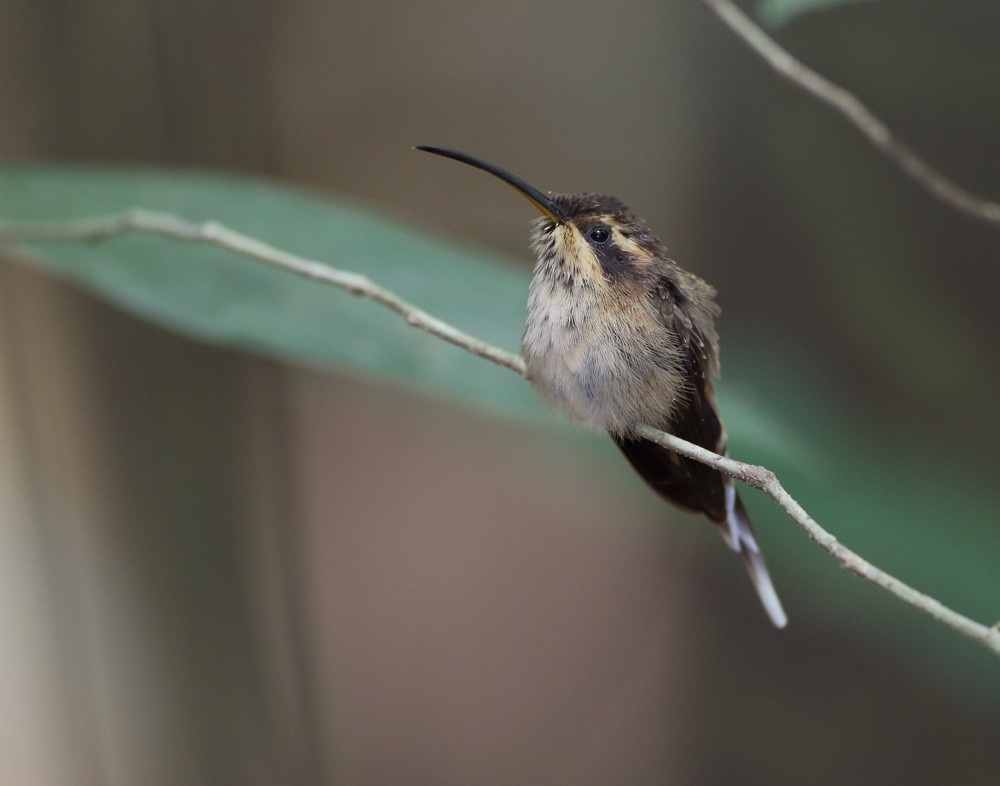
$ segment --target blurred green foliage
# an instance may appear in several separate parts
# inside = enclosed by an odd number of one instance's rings
[[[841,5],[861,2],[870,0],[759,0],[756,6],[756,15],[762,24],[772,28],[779,27],[792,21],[801,15],[826,10]]]
[[[1000,620],[1000,530],[982,524],[996,519],[996,488],[989,474],[961,455],[939,456],[912,433],[894,433],[891,426],[866,421],[835,397],[815,362],[804,362],[771,336],[726,337],[725,368],[720,394],[735,456],[768,465],[820,522],[872,562],[978,620]],[[520,377],[415,330],[376,304],[216,248],[134,233],[100,242],[35,244],[18,252],[20,258],[75,282],[141,316],[194,337],[299,362],[349,368],[411,384],[510,415],[551,422]],[[136,206],[172,212],[194,221],[215,220],[291,252],[364,274],[463,330],[509,349],[518,346],[528,277],[493,254],[461,247],[345,204],[321,199],[272,183],[240,177],[124,169],[8,167],[0,174],[0,208],[8,219],[67,219],[109,213]],[[757,495],[748,498],[790,609],[811,607],[896,649],[900,662],[988,702],[1000,697],[996,657],[845,574],[802,537],[788,535],[783,515]]]

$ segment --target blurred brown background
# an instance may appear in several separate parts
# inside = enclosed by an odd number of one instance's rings
[[[183,340],[33,271],[6,262],[0,265],[0,776],[2,784],[715,784],[990,783],[997,772],[997,708],[908,671],[899,651],[882,651],[866,629],[849,630],[818,613],[772,563],[793,624],[781,635],[769,628],[747,582],[709,531],[658,505],[611,450],[575,450],[584,440],[513,424],[357,376],[307,370]],[[720,288],[724,334],[773,339],[776,353],[808,360],[802,374],[829,386],[867,421],[922,431],[942,455],[964,446],[996,462],[998,233],[931,202],[832,116],[780,82],[696,2],[335,3],[300,0],[0,0],[0,153],[6,161],[87,161],[240,170],[342,195],[422,225],[507,251],[528,265],[527,208],[492,181],[410,151],[414,143],[450,144],[503,164],[544,189],[614,192],[649,220],[680,260]],[[929,159],[973,189],[1000,193],[997,33],[1000,15],[994,3],[867,2],[801,18],[778,32],[781,40],[822,72],[856,90]],[[772,523],[761,540],[802,537]],[[836,571],[826,558],[809,552],[818,570]]]

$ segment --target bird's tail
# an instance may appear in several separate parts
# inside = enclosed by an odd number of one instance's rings
[[[731,481],[728,481],[725,488],[727,521],[725,526],[720,527],[723,538],[732,550],[740,554],[761,601],[773,624],[778,628],[783,628],[787,625],[788,619],[774,588],[762,554],[753,534],[749,519]]]

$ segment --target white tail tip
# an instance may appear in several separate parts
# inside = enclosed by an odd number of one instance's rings
[[[727,526],[719,529],[728,546],[742,557],[761,602],[774,625],[781,630],[788,625],[788,619],[774,588],[762,555],[753,535],[749,521],[730,481],[725,487],[727,514]]]
[[[777,628],[781,629],[787,627],[788,619],[774,588],[762,556],[758,549],[745,547],[742,553],[748,572],[763,605],[772,622]]]

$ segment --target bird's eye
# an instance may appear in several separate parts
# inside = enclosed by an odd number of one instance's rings
[[[611,231],[607,226],[600,224],[591,229],[588,234],[589,239],[594,243],[598,245],[602,245],[608,242],[611,237]]]

